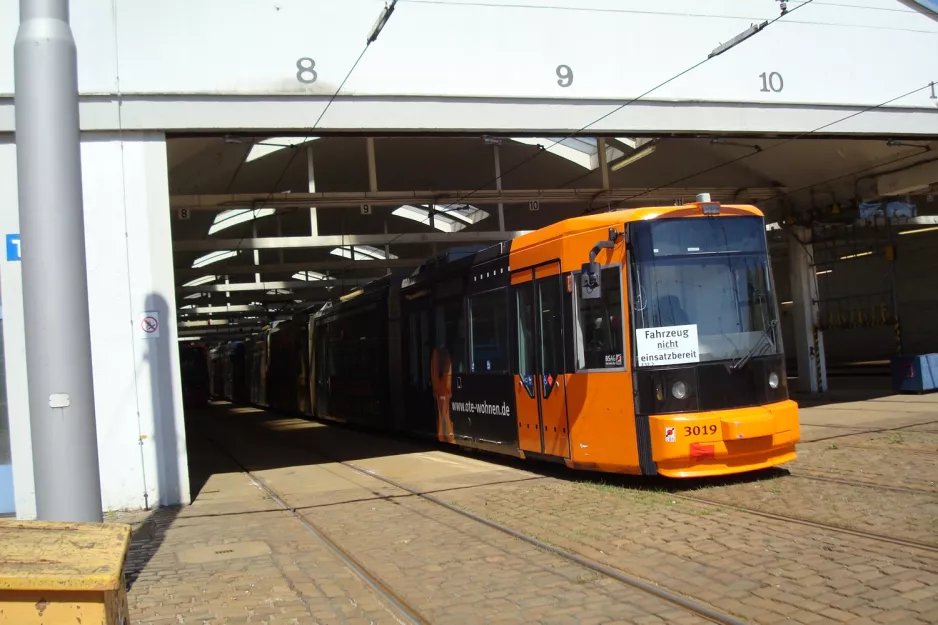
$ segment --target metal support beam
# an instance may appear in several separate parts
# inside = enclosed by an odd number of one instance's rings
[[[606,138],[600,137],[597,140],[599,166],[602,176],[602,186],[604,190],[610,189],[609,170],[607,156]]]
[[[257,248],[253,252],[254,272],[255,282],[261,282],[260,263],[260,252]],[[252,223],[252,236],[257,239],[257,223],[255,219]],[[229,271],[229,275],[231,275]]]
[[[283,239],[282,215],[278,214],[276,216],[276,233],[278,241]],[[278,262],[283,264],[284,262],[283,246],[276,246],[270,249],[278,249]],[[263,249],[260,246],[253,249]],[[230,249],[239,249],[237,246]],[[212,248],[215,249],[228,249],[226,248]],[[251,249],[249,246],[245,249]],[[174,248],[175,250],[175,243]]]
[[[600,201],[628,201],[634,197],[630,203],[643,205],[694,197],[701,192],[701,188],[665,188],[641,187],[637,188],[619,188],[607,190],[599,188],[573,189],[445,190],[352,192],[298,193],[276,193],[272,194],[254,193],[207,195],[177,195],[171,197],[170,205],[173,210],[180,209],[219,211],[235,208],[254,208],[258,206],[281,208],[292,207],[300,208],[309,206],[359,208],[363,202],[375,206],[389,206],[462,203],[469,194],[473,205],[492,205],[500,203],[524,203],[535,200],[541,203],[562,203]],[[744,191],[752,202],[768,200],[787,192],[787,187],[765,187],[741,189],[736,187],[709,187],[705,189],[714,201],[730,203]]]
[[[225,239],[187,240],[174,242],[174,251],[183,252],[240,249],[271,249],[335,247],[353,245],[363,245],[382,246],[391,241],[402,244],[435,243],[496,242],[518,237],[531,231],[490,232],[486,231],[460,231],[452,233],[420,233],[353,235],[321,235],[317,237],[265,237],[249,239]]]
[[[216,270],[231,276],[238,275],[249,275],[257,272],[266,273],[288,273],[292,275],[298,272],[307,271],[315,271],[320,272],[344,269],[351,270],[367,269],[368,270],[392,268],[412,268],[420,265],[427,259],[422,258],[404,259],[371,260],[359,259],[353,264],[347,259],[331,261],[313,261],[279,264],[249,265],[225,265]],[[212,266],[204,268],[196,268],[180,267],[175,270],[176,276],[182,278],[199,277],[211,272]]]
[[[386,237],[389,234],[388,229],[388,220],[386,214],[383,218],[383,232]],[[391,255],[389,242],[385,242],[384,249],[385,257],[389,260]],[[386,269],[386,273],[389,274],[391,273],[391,266],[387,264]],[[386,263],[390,261],[381,261]]]
[[[812,245],[810,231],[802,227],[794,227],[789,238],[789,265],[793,305],[792,310],[794,333],[798,370],[798,386],[801,391],[813,393],[823,392],[827,390],[826,364],[823,332],[819,329],[818,296],[818,289],[814,266]]]
[[[220,312],[229,313],[264,313],[268,311],[263,307],[255,305],[230,305],[228,306],[211,306],[197,307],[181,311],[188,315],[191,314],[208,314]]]
[[[494,156],[496,188],[500,194],[502,191],[502,183],[500,157],[500,146],[496,143],[493,147],[494,151]],[[500,201],[498,203],[498,216],[499,232],[505,232],[504,209],[504,203]]]
[[[328,279],[312,281],[273,281],[257,283],[253,282],[222,284],[212,284],[189,287],[180,287],[176,290],[182,293],[223,293],[253,291],[284,290],[301,290],[324,289],[330,287],[340,287],[349,286],[358,287],[374,280],[365,278],[363,279]]]
[[[306,149],[308,182],[308,190],[311,194],[316,192],[313,145],[308,145]],[[310,228],[312,237],[319,235],[318,224],[318,216],[316,206],[310,206]]]
[[[253,316],[266,318],[278,315],[291,315],[296,312],[324,302],[324,300],[305,301],[301,303],[278,305],[269,308],[253,305],[246,305],[232,306],[230,310],[224,311],[227,318],[249,317]],[[179,318],[191,319],[213,315],[212,312],[205,312],[210,310],[214,311],[214,307],[200,307],[191,309],[179,310]]]
[[[374,139],[370,137],[366,139],[368,166],[369,184],[369,188],[372,193],[379,191],[378,190],[376,168],[376,162],[374,144]]]
[[[178,334],[180,339],[197,340],[204,336],[210,336],[215,339],[232,338],[237,338],[258,332],[263,329],[264,325],[256,325],[251,327],[243,326],[235,326],[211,328],[193,328],[186,330],[180,330]]]
[[[17,165],[25,327],[26,359],[37,516],[40,520],[102,522],[102,507],[94,398],[83,214],[76,48],[69,22],[69,0],[19,0],[20,23],[13,50]],[[69,323],[62,324],[62,302],[68,302]]]
[[[261,303],[265,306],[269,305],[278,308],[283,304],[296,304],[297,300],[304,302],[313,302],[331,300],[335,291],[325,289],[321,291],[308,290],[286,293],[269,293],[257,291],[232,291],[231,296],[231,304],[236,305],[249,305]],[[177,299],[181,305],[186,304],[199,304],[205,306],[212,306],[215,300],[210,301],[207,297],[195,299],[181,299],[177,289]],[[218,317],[220,313],[206,313]]]

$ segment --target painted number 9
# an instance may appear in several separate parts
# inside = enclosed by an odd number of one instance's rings
[[[556,74],[558,78],[557,82],[560,87],[568,87],[572,84],[574,77],[573,70],[567,65],[563,64],[556,67]]]
[[[318,74],[315,70],[315,61],[309,57],[302,57],[297,60],[296,65],[297,70],[296,77],[299,82],[305,84],[311,84],[316,82],[318,78]]]

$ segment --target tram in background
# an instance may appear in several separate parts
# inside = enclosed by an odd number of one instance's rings
[[[210,391],[209,386],[208,351],[204,343],[197,341],[193,342],[183,342],[179,344],[179,354],[184,407],[190,407],[204,406],[209,400]]]
[[[245,357],[247,348],[245,343],[241,341],[222,343],[209,351],[209,364],[210,396],[217,398],[224,398],[237,403],[247,403],[249,399],[247,376],[247,365]]]
[[[432,436],[449,443],[521,457],[557,461],[575,469],[683,477],[727,474],[764,468],[794,460],[800,435],[797,405],[789,399],[776,300],[761,211],[751,206],[721,205],[704,196],[685,206],[632,209],[572,218],[485,249],[456,250],[428,261],[407,278],[385,276],[314,313],[303,313],[254,338],[246,360],[266,366],[250,366],[250,388],[265,388],[263,399],[252,392],[252,401],[283,411]]]

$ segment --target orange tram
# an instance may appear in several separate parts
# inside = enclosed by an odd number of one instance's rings
[[[753,206],[719,205],[704,195],[694,204],[624,210],[572,218],[487,248],[454,250],[425,262],[408,277],[385,276],[315,312],[302,313],[261,333],[246,344],[244,375],[251,402],[278,410],[435,437],[444,442],[521,457],[562,462],[570,468],[679,478],[729,474],[768,467],[794,460],[800,436],[797,405],[789,399],[776,300],[762,213]]]

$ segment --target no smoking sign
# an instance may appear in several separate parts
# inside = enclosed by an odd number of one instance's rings
[[[141,312],[137,316],[137,331],[139,338],[148,339],[158,338],[160,335],[160,326],[159,315],[156,311]]]

